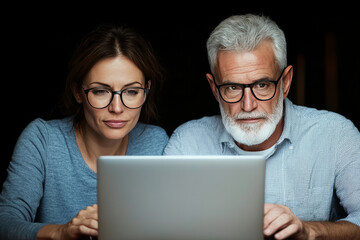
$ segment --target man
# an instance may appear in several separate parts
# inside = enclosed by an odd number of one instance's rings
[[[266,17],[248,14],[240,16],[232,16],[220,23],[211,34],[207,42],[208,57],[212,74],[208,73],[206,76],[212,91],[219,104],[221,116],[212,116],[190,121],[177,128],[172,135],[165,151],[166,155],[182,154],[225,155],[248,154],[261,154],[267,158],[264,216],[264,235],[279,239],[291,238],[296,239],[360,239],[360,133],[352,122],[335,113],[297,106],[287,99],[293,76],[293,67],[287,65],[285,35],[273,21]]]

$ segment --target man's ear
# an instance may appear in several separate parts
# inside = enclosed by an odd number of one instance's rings
[[[207,72],[206,77],[207,79],[213,94],[216,100],[219,101],[219,98],[217,89],[214,82],[215,80],[212,74],[208,73]]]
[[[292,81],[293,75],[293,67],[294,66],[290,65],[284,70],[283,77],[283,93],[284,99],[288,96],[290,89]]]

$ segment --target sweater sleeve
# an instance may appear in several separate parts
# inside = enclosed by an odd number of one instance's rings
[[[44,159],[46,159],[47,139],[47,134],[46,123],[40,119],[36,119],[27,126],[21,134],[15,146],[13,154],[8,169],[8,176],[3,185],[3,189],[0,195],[0,239],[36,239],[37,232],[46,224],[43,223],[35,223],[36,213],[43,194],[43,185],[45,173]]]

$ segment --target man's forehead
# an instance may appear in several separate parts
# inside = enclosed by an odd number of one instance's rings
[[[249,52],[225,51],[221,51],[218,55],[218,77],[224,80],[231,80],[231,78],[237,78],[247,80],[257,80],[263,78],[273,78],[277,70],[274,56],[266,52],[253,52],[255,51]]]
[[[275,62],[275,56],[272,42],[265,40],[267,41],[262,41],[256,48],[250,51],[243,50],[233,49],[226,50],[226,49],[218,51],[218,62],[219,64],[219,59],[223,58],[234,57],[238,58],[240,60],[257,61],[255,62],[268,61]]]

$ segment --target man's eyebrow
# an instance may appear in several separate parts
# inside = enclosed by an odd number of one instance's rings
[[[268,77],[263,77],[265,78],[261,78],[253,81],[254,82],[252,82],[248,84],[256,83],[264,81],[277,81],[273,79]],[[231,80],[226,80],[221,84],[243,84],[245,83],[241,83],[235,82]]]
[[[275,81],[277,80],[267,77],[263,78],[262,78],[254,81],[254,83],[265,81]]]

